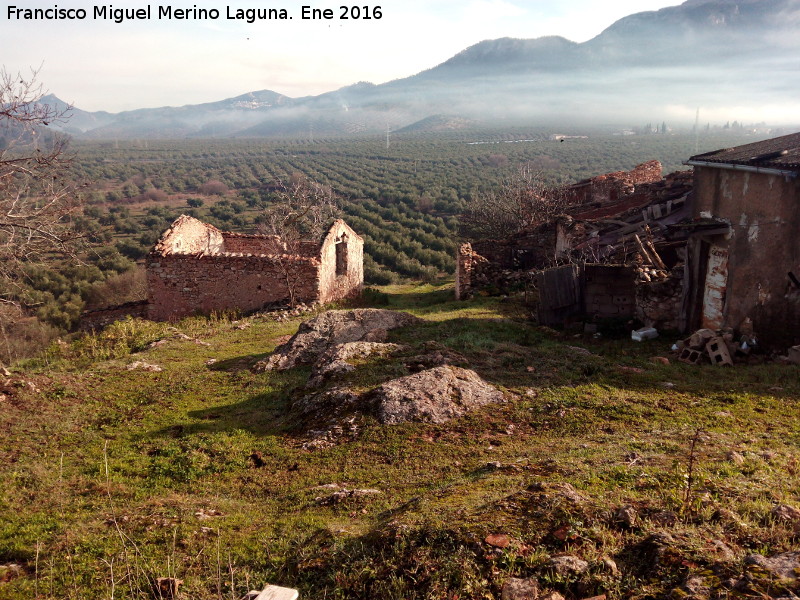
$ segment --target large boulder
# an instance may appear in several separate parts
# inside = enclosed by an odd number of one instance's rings
[[[371,395],[377,417],[383,424],[394,424],[414,421],[419,422],[442,423],[461,416],[471,410],[490,403],[502,402],[504,396],[501,392],[481,379],[474,371],[450,366],[441,366],[389,381],[378,387]]]
[[[349,342],[332,346],[322,353],[314,364],[307,386],[313,388],[322,386],[329,379],[352,371],[356,367],[349,361],[365,358],[374,354],[386,355],[403,348],[403,346],[389,343],[369,342],[359,341],[361,342]]]
[[[419,318],[407,313],[382,309],[355,309],[353,310],[335,310],[327,311],[301,324],[296,334],[286,343],[278,347],[271,356],[255,365],[254,369],[258,371],[285,370],[301,365],[313,364],[325,351],[334,346],[351,342],[385,342],[389,330],[419,322]]]

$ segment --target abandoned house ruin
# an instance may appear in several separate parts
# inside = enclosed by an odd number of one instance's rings
[[[688,248],[691,265],[691,290],[688,306],[690,322],[711,329],[729,327],[739,331],[753,331],[763,340],[780,348],[800,344],[800,243],[797,238],[800,228],[800,132],[763,141],[693,156],[685,163],[694,167],[694,198],[691,223],[697,228],[690,233]]]
[[[261,309],[271,304],[289,301],[326,303],[359,294],[363,285],[363,239],[342,220],[335,221],[321,241],[304,241],[289,248],[276,236],[241,234],[222,231],[213,226],[183,214],[164,232],[146,260],[148,295],[148,318],[155,320],[174,320],[187,315],[208,313],[233,309],[247,312]]]
[[[464,298],[483,288],[505,293],[523,285],[533,285],[538,293],[538,314],[541,324],[554,325],[579,319],[636,318],[647,326],[689,332],[701,327],[714,330],[731,329],[751,336],[754,332],[765,346],[785,347],[800,343],[800,248],[795,237],[800,229],[800,133],[694,156],[684,163],[695,169],[661,176],[661,165],[654,160],[631,171],[603,175],[563,188],[570,205],[561,216],[526,230],[507,240],[493,240],[461,245],[457,255],[456,297]]]

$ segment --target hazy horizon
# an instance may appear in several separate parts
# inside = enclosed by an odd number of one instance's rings
[[[381,4],[381,19],[340,20],[339,4],[314,4],[312,8],[332,8],[335,19],[317,21],[301,20],[300,4],[283,5],[291,20],[244,21],[227,19],[228,9],[234,16],[237,9],[264,8],[263,3],[246,0],[227,5],[196,2],[193,7],[220,10],[219,19],[158,20],[155,3],[149,20],[93,20],[93,4],[84,1],[50,4],[35,0],[18,9],[86,9],[86,19],[38,21],[9,18],[10,6],[3,7],[0,17],[0,33],[5,41],[3,64],[8,71],[25,73],[40,66],[39,79],[47,91],[83,110],[115,113],[134,109],[201,104],[266,89],[294,98],[327,93],[364,80],[378,84],[413,75],[437,65],[480,41],[507,37],[527,39],[557,35],[580,43],[594,37],[616,21],[629,14],[681,4],[662,0],[624,0],[608,6],[582,0],[563,3],[510,0],[475,0],[465,3],[452,0],[391,2]],[[124,1],[113,4],[116,9],[147,7],[139,2]]]

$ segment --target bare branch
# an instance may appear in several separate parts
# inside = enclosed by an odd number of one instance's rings
[[[562,213],[566,205],[563,194],[557,189],[547,187],[543,184],[541,174],[527,164],[496,190],[476,195],[459,218],[462,236],[472,240],[503,239],[530,227],[540,224]]]
[[[260,231],[265,234],[277,236],[285,253],[275,257],[289,292],[289,303],[295,305],[297,287],[302,275],[302,265],[294,258],[308,254],[309,247],[319,243],[327,225],[338,213],[337,196],[330,187],[300,176],[293,176],[288,183],[279,182],[278,200],[267,207],[261,217]]]
[[[67,139],[52,132],[47,126],[68,119],[70,107],[63,109],[40,101],[44,92],[42,85],[37,82],[38,69],[32,69],[29,75],[11,73],[0,67],[0,299],[11,301],[20,296],[29,265],[49,262],[57,255],[73,255],[82,237],[72,226],[72,216],[80,207],[75,195],[75,188],[66,176],[73,158],[67,154]]]

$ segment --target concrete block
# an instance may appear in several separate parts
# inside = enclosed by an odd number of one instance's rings
[[[614,304],[621,305],[633,305],[633,298],[628,295],[614,295],[612,301]]]
[[[722,337],[717,336],[708,341],[706,346],[706,350],[713,365],[721,366],[726,365],[733,366],[733,362],[730,355],[727,345]]]
[[[599,314],[603,316],[617,316],[619,313],[619,307],[616,305],[610,303],[600,304]]]
[[[255,600],[296,600],[299,596],[299,592],[294,589],[281,587],[272,585],[268,585],[256,598]]]
[[[701,352],[688,347],[684,347],[681,351],[678,357],[679,361],[690,364],[699,364],[703,356]]]

